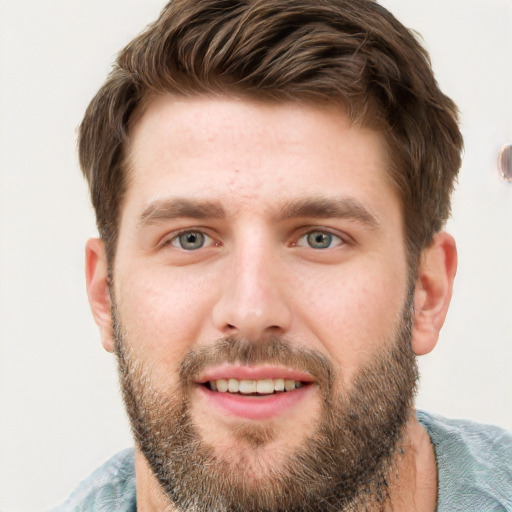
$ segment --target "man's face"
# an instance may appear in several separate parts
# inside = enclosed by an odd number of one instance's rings
[[[117,343],[126,401],[138,442],[170,498],[180,501],[180,486],[207,487],[224,478],[222,489],[233,488],[245,493],[247,509],[270,508],[270,503],[248,502],[251,489],[285,492],[269,476],[284,478],[303,462],[329,466],[328,457],[312,459],[310,451],[337,452],[332,471],[342,471],[346,482],[353,479],[352,495],[363,479],[373,490],[384,481],[370,481],[364,470],[383,479],[411,405],[415,379],[414,359],[410,350],[411,299],[399,200],[386,178],[386,159],[380,134],[352,126],[341,109],[292,103],[270,104],[230,99],[180,99],[162,97],[152,100],[133,130],[128,187],[122,209],[112,288]],[[314,477],[301,469],[296,475],[299,490]]]

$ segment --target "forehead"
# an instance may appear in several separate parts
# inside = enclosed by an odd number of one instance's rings
[[[183,99],[169,96],[159,96],[151,99],[133,129],[129,153],[130,173],[124,209],[138,208],[139,213],[151,203],[171,196],[223,202],[226,212],[247,208],[259,208],[259,212],[271,212],[282,204],[301,197],[321,196],[354,198],[365,203],[368,208],[379,210],[387,201],[397,206],[398,200],[388,182],[386,168],[387,158],[380,133],[353,125],[339,105],[258,102],[233,98],[196,97]]]

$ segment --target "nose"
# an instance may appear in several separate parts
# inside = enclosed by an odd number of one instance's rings
[[[263,244],[256,244],[252,243],[233,252],[226,260],[222,280],[221,293],[213,309],[213,322],[216,329],[221,331],[223,335],[237,335],[251,341],[256,341],[270,335],[284,334],[289,330],[292,320],[291,306],[287,299],[290,295],[275,250]]]

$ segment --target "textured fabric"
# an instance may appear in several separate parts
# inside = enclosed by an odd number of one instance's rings
[[[493,426],[477,424],[466,420],[453,420],[419,411],[417,415],[420,422],[428,432],[435,448],[438,470],[439,487],[438,492],[438,512],[512,512],[512,432]]]
[[[67,501],[50,512],[137,512],[136,501],[134,455],[133,449],[126,449],[113,457],[97,469],[86,479],[82,481]]]
[[[438,468],[439,487],[437,512],[512,512],[512,433],[497,427],[477,424],[469,421],[447,419],[439,416],[417,411],[418,419],[430,435],[435,450]],[[116,455],[95,471],[92,475],[82,482],[68,500],[51,512],[136,512],[136,504],[134,454],[131,448]]]

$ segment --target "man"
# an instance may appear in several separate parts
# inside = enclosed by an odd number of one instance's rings
[[[423,48],[391,14],[371,0],[282,1],[172,0],[157,21],[121,51],[114,69],[90,105],[80,129],[79,158],[89,184],[101,238],[87,243],[87,290],[104,347],[117,356],[123,393],[135,440],[135,449],[118,454],[83,483],[60,510],[225,511],[488,511],[512,509],[511,436],[499,429],[448,420],[413,410],[417,376],[415,356],[433,350],[450,302],[457,261],[454,239],[442,230],[450,211],[450,195],[460,164],[461,139],[455,105],[438,89]]]

